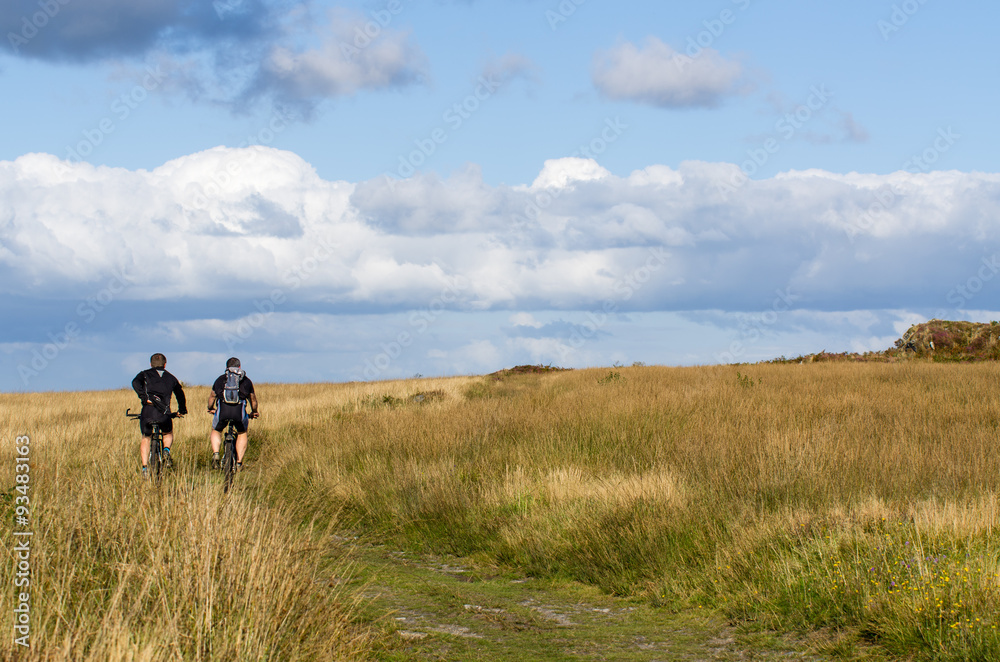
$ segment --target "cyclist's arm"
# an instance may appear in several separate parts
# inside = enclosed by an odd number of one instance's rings
[[[183,416],[187,414],[186,399],[183,389],[179,381],[175,380],[175,384],[173,392],[178,404],[178,415]]]
[[[217,396],[214,390],[210,392],[208,400],[207,409],[210,411],[214,411],[217,399]]]
[[[146,396],[146,390],[144,374],[140,371],[132,381],[132,387],[141,401],[145,404],[149,400]]]
[[[258,402],[255,393],[251,392],[249,396],[249,400],[251,407],[251,415],[258,416]]]

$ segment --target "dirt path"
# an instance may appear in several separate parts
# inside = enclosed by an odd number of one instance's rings
[[[637,662],[663,660],[817,660],[825,658],[804,653],[803,644],[765,635],[741,635],[716,614],[696,612],[677,614],[651,608],[640,602],[611,597],[580,583],[540,580],[503,574],[495,569],[476,567],[467,560],[415,555],[370,547],[358,547],[354,555],[351,582],[362,582],[367,600],[362,617],[376,619],[383,632],[376,659],[389,661],[418,660],[625,660]]]

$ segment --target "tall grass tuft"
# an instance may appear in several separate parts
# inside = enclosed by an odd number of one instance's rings
[[[178,420],[177,469],[157,486],[138,477],[138,431],[118,418],[131,401],[122,393],[2,396],[23,405],[19,408],[3,407],[3,466],[13,466],[7,430],[31,436],[31,649],[28,655],[7,636],[0,640],[0,657],[33,660],[273,660],[363,659],[369,644],[368,633],[349,620],[357,598],[344,590],[336,575],[349,572],[349,561],[338,553],[339,546],[327,528],[299,528],[287,507],[261,499],[252,471],[238,476],[242,483],[225,498],[218,478],[197,464],[208,457],[204,436],[183,433],[189,422]],[[12,591],[0,591],[0,605],[9,634]],[[13,515],[8,492],[2,508],[8,522]],[[3,583],[10,587],[9,564],[4,564]]]

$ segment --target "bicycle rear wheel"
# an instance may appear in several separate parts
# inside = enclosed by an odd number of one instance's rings
[[[162,446],[162,434],[157,425],[153,430],[151,438],[150,451],[150,461],[153,477],[156,482],[160,481],[163,467]]]
[[[235,436],[231,430],[227,430],[225,437],[224,454],[222,467],[224,476],[224,492],[228,492],[232,484],[236,470],[236,461]]]

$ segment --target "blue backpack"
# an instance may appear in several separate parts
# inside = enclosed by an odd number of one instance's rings
[[[230,405],[239,405],[243,402],[240,395],[240,384],[245,374],[239,367],[229,367],[226,372],[226,380],[223,392],[223,402]]]

